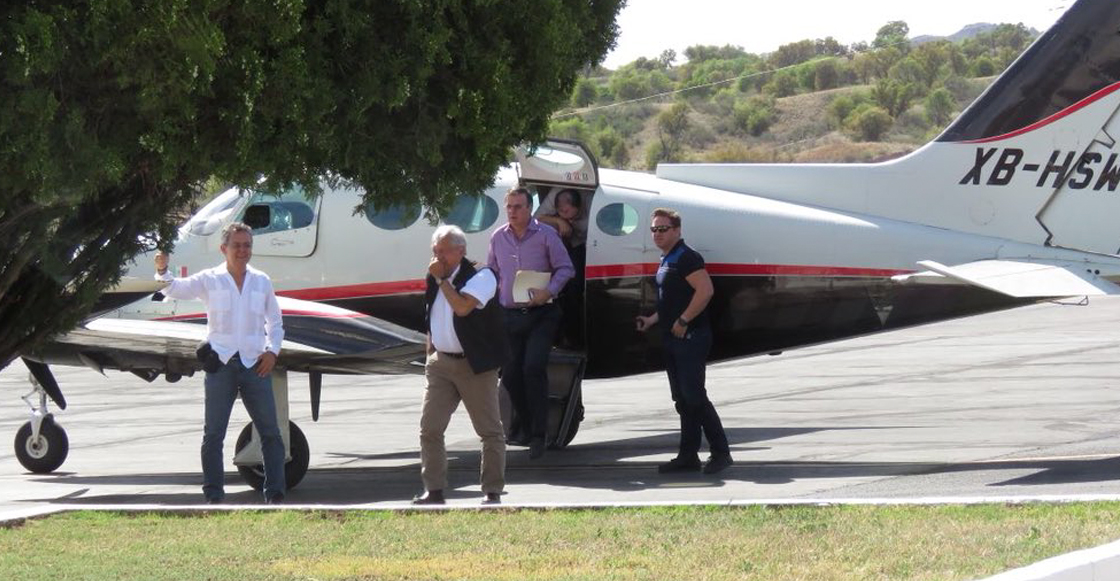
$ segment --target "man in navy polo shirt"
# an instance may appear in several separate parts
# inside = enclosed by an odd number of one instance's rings
[[[657,311],[651,315],[636,317],[637,330],[644,331],[661,321],[666,367],[673,401],[680,417],[681,433],[678,456],[657,468],[662,473],[700,471],[709,474],[718,473],[733,464],[728,441],[719,417],[707,394],[705,386],[706,360],[712,344],[712,334],[707,309],[714,292],[712,282],[705,268],[702,256],[686,244],[681,236],[681,218],[677,212],[662,207],[653,211],[651,230],[654,243],[664,253],[655,279],[658,290]],[[702,466],[699,457],[702,435],[707,438],[711,454],[707,463]]]

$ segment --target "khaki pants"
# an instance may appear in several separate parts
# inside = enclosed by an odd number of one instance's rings
[[[421,460],[422,464],[421,477],[426,490],[444,490],[447,486],[447,457],[444,439],[444,434],[453,413],[461,400],[470,416],[472,424],[482,443],[481,476],[482,493],[501,493],[504,487],[505,455],[505,439],[500,413],[497,370],[475,374],[466,359],[449,357],[437,352],[428,357],[425,371],[427,382],[420,423]]]

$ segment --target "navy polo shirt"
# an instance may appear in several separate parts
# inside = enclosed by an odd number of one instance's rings
[[[690,247],[681,239],[670,251],[663,256],[655,278],[658,290],[657,310],[663,331],[668,333],[676,319],[681,316],[692,299],[695,290],[686,279],[689,275],[704,268],[704,261],[702,256]],[[707,306],[703,311],[689,322],[689,328],[694,329],[707,326],[709,322]]]

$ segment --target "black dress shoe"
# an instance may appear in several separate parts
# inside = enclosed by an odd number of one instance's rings
[[[482,505],[496,505],[501,504],[501,494],[499,493],[491,492],[487,493],[481,502]]]
[[[663,474],[667,473],[696,472],[701,470],[701,462],[697,456],[687,457],[683,457],[677,456],[669,461],[658,466],[658,472]]]
[[[214,497],[210,497],[205,499],[206,504],[213,505],[221,504],[222,503],[222,499],[220,498]]]
[[[431,490],[417,496],[412,500],[411,504],[416,505],[441,505],[445,504],[445,498],[442,490]]]
[[[534,438],[530,441],[529,448],[529,459],[538,459],[544,455],[547,447],[544,438]]]
[[[265,504],[282,504],[285,498],[283,493],[277,493],[265,499]]]
[[[703,470],[703,474],[715,474],[720,472],[731,466],[733,464],[733,460],[730,454],[721,454],[719,455],[712,455],[708,460]]]

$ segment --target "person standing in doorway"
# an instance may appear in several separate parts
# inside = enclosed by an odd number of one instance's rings
[[[548,422],[548,385],[547,368],[550,352],[561,318],[560,307],[553,301],[574,273],[572,262],[556,230],[533,217],[529,190],[516,186],[505,195],[505,206],[508,223],[495,231],[491,238],[487,264],[498,276],[499,302],[504,309],[506,326],[512,355],[502,369],[502,383],[508,392],[515,415],[509,442],[520,445],[529,444],[530,459],[540,458],[546,451]],[[548,273],[548,283],[538,288],[528,288],[527,297],[514,297],[514,287],[518,272]]]

